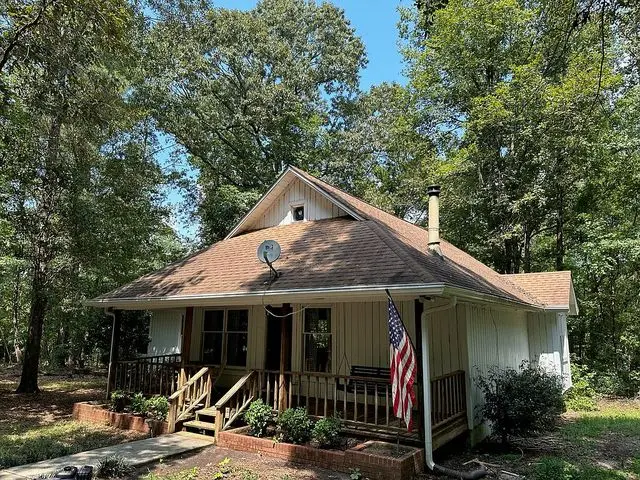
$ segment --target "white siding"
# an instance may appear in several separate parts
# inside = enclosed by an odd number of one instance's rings
[[[273,226],[290,224],[293,220],[292,215],[292,206],[297,205],[304,205],[305,209],[305,220],[318,220],[338,217],[347,215],[347,213],[303,182],[296,178],[289,186],[272,204],[265,212],[262,216],[251,225],[247,225],[243,230],[250,230],[266,228]]]
[[[480,426],[479,408],[483,403],[483,396],[475,381],[478,376],[485,376],[493,367],[504,368],[509,367],[517,369],[523,361],[529,360],[529,345],[526,312],[510,309],[496,309],[474,305],[467,305],[467,323],[468,365],[470,377],[469,388],[470,386],[469,399],[472,404],[472,408],[469,413],[469,419],[475,426]],[[488,433],[486,427],[482,426],[473,440],[477,440]]]
[[[427,315],[429,327],[430,369],[430,377],[435,378],[465,368],[465,359],[466,353],[463,348],[464,324],[465,319],[464,314],[464,305],[457,305],[456,307],[446,310]]]
[[[567,336],[566,313],[548,313],[528,313],[528,321],[530,360],[534,365],[538,365],[553,373],[562,377],[563,381],[563,388],[568,389],[572,383],[571,377],[568,340]]]
[[[185,313],[185,309],[176,309],[174,310],[158,310],[152,312],[149,333],[150,341],[148,345],[147,352],[149,356],[173,354],[180,354],[181,344],[181,337],[183,317]]]

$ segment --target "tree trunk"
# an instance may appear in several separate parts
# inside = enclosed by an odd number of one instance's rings
[[[560,187],[558,194],[557,216],[556,223],[556,271],[560,271],[564,269],[564,255],[565,251],[564,240],[564,193]]]
[[[46,272],[44,266],[38,261],[35,266],[32,281],[31,306],[28,336],[24,354],[24,360],[21,381],[15,393],[35,393],[39,392],[38,383],[38,375],[41,346],[41,342],[44,319],[48,304],[48,300],[45,283],[46,281]]]

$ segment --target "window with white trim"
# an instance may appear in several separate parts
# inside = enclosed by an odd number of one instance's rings
[[[218,365],[225,364],[229,366],[246,366],[248,345],[248,309],[216,309],[214,310],[205,310],[203,324],[202,359],[204,364]]]
[[[304,365],[304,371],[309,372],[331,372],[332,343],[331,324],[331,308],[306,308],[304,312],[304,325],[303,329],[304,343],[303,361]]]

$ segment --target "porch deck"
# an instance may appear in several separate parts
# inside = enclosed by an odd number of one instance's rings
[[[388,380],[337,374],[262,370],[251,370],[221,396],[214,391],[215,377],[220,373],[218,367],[195,365],[180,365],[179,354],[119,362],[115,374],[115,388],[148,394],[168,395],[171,403],[169,419],[171,429],[181,422],[197,430],[221,431],[230,428],[252,401],[260,398],[277,412],[292,407],[303,407],[314,417],[340,416],[348,432],[384,439],[400,439],[404,442],[420,444],[423,440],[421,407],[422,386],[416,384],[417,402],[413,411],[414,427],[410,433],[401,421],[393,415],[391,386]],[[466,410],[465,371],[458,370],[431,380],[431,418],[434,449],[467,430]]]

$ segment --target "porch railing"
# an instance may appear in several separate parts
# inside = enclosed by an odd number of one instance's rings
[[[366,377],[317,373],[285,372],[283,376],[277,371],[264,371],[258,371],[258,386],[262,399],[275,410],[292,407],[304,406],[310,415],[323,416],[340,415],[347,428],[357,428],[373,429],[382,433],[407,435],[406,427],[393,413],[392,387],[388,381]],[[431,396],[432,432],[456,419],[466,414],[465,375],[464,371],[457,371],[431,380]],[[415,404],[414,422],[417,426],[421,421],[420,408]],[[416,391],[420,394],[420,386],[416,385]]]
[[[178,384],[180,369],[180,362],[181,358],[180,354],[165,355],[142,357],[131,360],[118,361],[115,366],[114,385],[114,389],[137,393],[140,392],[149,395],[157,394],[167,396],[171,395],[176,389]]]
[[[253,400],[259,398],[259,374],[255,371],[251,371],[238,380],[234,386],[221,398],[214,404],[215,412],[215,429],[216,439],[218,433],[227,429],[245,410]]]
[[[437,430],[443,427],[457,419],[466,415],[466,380],[464,371],[460,370],[432,379],[431,382],[431,404],[432,430]]]
[[[180,373],[178,389],[168,398],[169,404],[169,409],[167,420],[170,433],[174,432],[177,423],[190,417],[193,411],[203,406],[207,409],[210,405],[212,386],[213,388],[212,368],[208,367],[202,367],[198,372],[192,375],[185,369]]]

